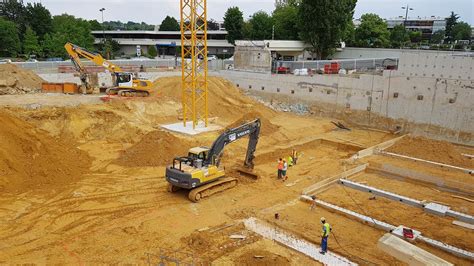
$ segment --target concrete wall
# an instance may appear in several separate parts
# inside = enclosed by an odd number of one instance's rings
[[[257,46],[238,46],[235,48],[234,59],[234,68],[240,70],[250,71],[265,72],[271,72],[271,52],[267,49]]]
[[[333,56],[334,59],[344,59],[367,58],[387,58],[400,57],[404,53],[424,54],[431,55],[446,55],[459,54],[459,52],[445,51],[426,50],[404,49],[395,49],[373,48],[365,48],[347,47],[340,51],[336,52]]]
[[[458,70],[471,69],[474,65],[474,58],[455,57],[445,58],[424,55],[425,60],[431,61],[430,66],[436,65],[436,68],[430,67],[416,70],[411,67],[411,62],[422,62],[420,58],[405,55],[400,58],[406,66],[399,71],[385,71],[383,75],[361,75],[356,77],[333,75],[318,75],[311,77],[249,73],[245,73],[234,71],[222,71],[221,75],[237,84],[240,88],[262,93],[283,95],[297,100],[328,104],[335,107],[334,112],[361,112],[362,123],[374,126],[379,126],[386,122],[374,117],[388,118],[387,127],[401,125],[409,132],[433,136],[443,139],[467,144],[474,145],[474,74],[466,71],[462,73]],[[437,72],[440,66],[446,64],[444,70],[449,65],[453,65],[452,72]],[[457,79],[436,77],[447,73],[452,75],[458,71]],[[436,72],[435,76],[430,75]]]

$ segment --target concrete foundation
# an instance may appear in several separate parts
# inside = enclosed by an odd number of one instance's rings
[[[184,122],[174,123],[175,124],[162,125],[161,127],[165,129],[170,131],[187,135],[197,135],[202,133],[220,130],[221,128],[220,126],[213,124],[209,124],[206,128],[204,122],[199,122],[197,126],[193,129],[193,123],[192,121],[188,121],[185,127],[183,123]]]

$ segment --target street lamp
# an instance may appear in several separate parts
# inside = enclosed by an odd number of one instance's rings
[[[408,16],[408,12],[414,10],[412,7],[411,9],[407,3],[407,6],[401,7],[401,8],[406,10],[406,12],[404,24],[404,28],[406,29],[407,20]]]
[[[101,12],[102,18],[102,23],[103,39],[103,45],[105,45],[105,34],[104,19],[104,14],[105,8],[102,8],[98,10]]]

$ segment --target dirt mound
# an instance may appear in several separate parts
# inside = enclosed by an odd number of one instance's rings
[[[49,136],[45,131],[36,128],[27,122],[14,117],[4,112],[0,112],[0,190],[12,192],[20,192],[36,188],[48,188],[52,186],[69,183],[79,179],[90,168],[91,160],[87,154],[69,143]]]
[[[240,256],[236,261],[234,261],[235,265],[259,265],[263,266],[287,265],[291,264],[289,259],[280,255],[276,254],[263,250],[250,250]]]
[[[459,151],[457,151],[454,145],[448,142],[433,140],[422,137],[405,137],[392,146],[386,151],[419,158],[436,162],[448,164],[461,167],[474,168],[474,161],[470,160],[462,155]]]
[[[0,95],[13,94],[17,94],[34,93],[39,92],[41,88],[41,83],[45,81],[33,72],[25,69],[24,69],[12,64],[0,64]]]
[[[260,134],[265,135],[269,135],[279,130],[279,126],[272,124],[269,119],[268,119],[260,112],[256,111],[252,111],[250,112],[249,112],[244,115],[239,119],[226,127],[226,130],[234,128],[239,126],[247,122],[260,118],[261,123],[261,127]]]
[[[164,166],[171,163],[172,158],[187,155],[188,149],[198,145],[192,141],[182,138],[180,138],[168,132],[162,131],[154,131],[147,134],[137,143],[128,149],[122,152],[119,158],[115,162],[116,164],[129,167],[145,167]]]
[[[261,113],[266,115],[275,113],[274,112],[246,96],[236,87],[230,82],[224,79],[216,77],[210,77],[208,86],[209,108],[210,117],[217,117],[229,119],[234,119],[249,110],[257,108]],[[154,88],[157,92],[158,97],[167,97],[177,102],[181,102],[182,93],[181,88],[181,77],[167,77],[165,78],[160,78]]]

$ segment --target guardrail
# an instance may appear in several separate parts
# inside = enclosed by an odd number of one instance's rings
[[[384,68],[388,67],[397,68],[399,59],[397,58],[366,58],[362,59],[350,59],[328,60],[302,61],[275,61],[273,68],[275,72],[278,67],[286,67],[291,72],[297,69],[306,69],[319,70],[324,69],[324,65],[329,65],[332,63],[338,63],[341,69],[349,70],[366,71],[376,70],[378,68]]]

